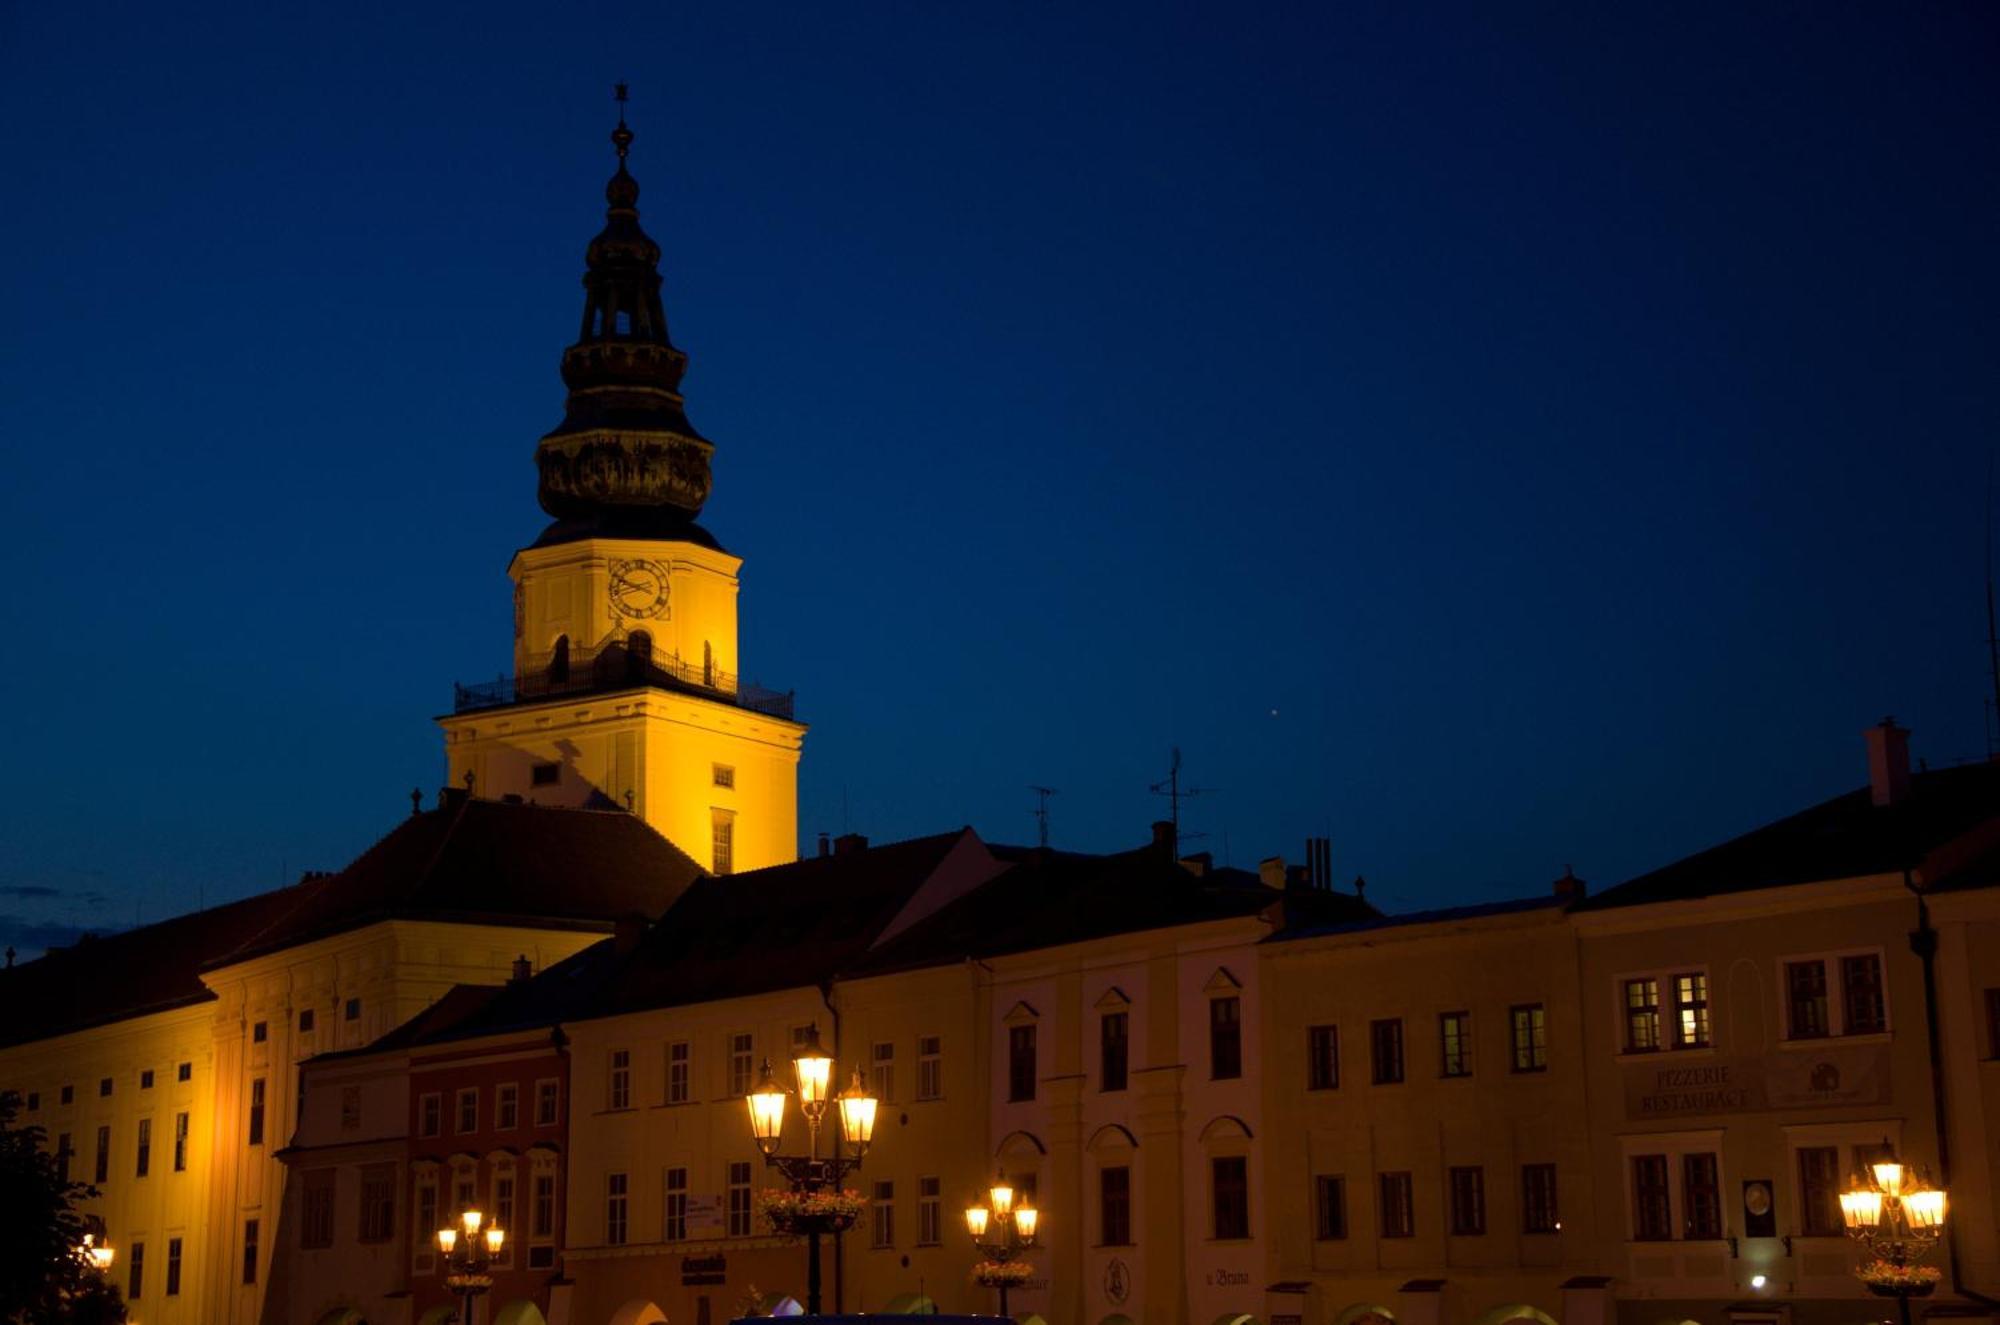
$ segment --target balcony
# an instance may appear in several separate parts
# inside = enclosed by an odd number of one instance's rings
[[[794,719],[794,692],[780,692],[741,682],[735,675],[669,658],[656,657],[646,648],[634,649],[619,641],[594,652],[581,650],[558,651],[536,670],[480,683],[454,683],[453,713],[457,714],[566,697],[608,693],[643,687],[657,688],[723,703],[789,721]]]

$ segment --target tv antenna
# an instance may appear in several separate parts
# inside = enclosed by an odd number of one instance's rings
[[[1037,805],[1033,813],[1038,825],[1038,846],[1045,849],[1049,844],[1049,798],[1058,792],[1056,788],[1031,784],[1028,789],[1037,794]]]
[[[1993,518],[1994,458],[1990,454],[1986,495],[1985,528],[1985,582],[1990,680],[1993,692],[1989,705],[1990,721],[1985,724],[1988,757],[1992,759],[1995,749],[1995,729],[2000,726],[2000,631],[1996,631],[1995,593],[1993,567],[1994,522]]]
[[[1151,785],[1150,789],[1153,794],[1169,797],[1170,803],[1170,817],[1176,853],[1183,840],[1192,841],[1206,836],[1205,832],[1182,834],[1180,827],[1181,803],[1185,800],[1210,792],[1216,789],[1191,786],[1183,786],[1181,782],[1182,754],[1178,745],[1171,748],[1169,773],[1166,778]]]

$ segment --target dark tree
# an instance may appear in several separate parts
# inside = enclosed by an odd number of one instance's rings
[[[0,1321],[23,1325],[115,1325],[127,1319],[119,1291],[83,1259],[78,1251],[90,1226],[74,1205],[97,1194],[94,1187],[62,1179],[55,1156],[44,1148],[45,1132],[40,1126],[15,1126],[21,1100],[15,1092],[0,1092]]]

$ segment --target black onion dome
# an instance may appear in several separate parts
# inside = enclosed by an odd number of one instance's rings
[[[670,342],[661,296],[660,247],[641,227],[636,205],[640,187],[625,165],[634,136],[621,118],[612,135],[619,167],[606,186],[606,225],[588,245],[583,283],[587,295],[578,340],[562,355],[562,378],[569,389],[563,421],[542,439],[537,451],[541,506],[557,519],[579,519],[628,508],[671,508],[691,519],[705,502],[710,486],[709,458],[714,447],[687,421],[679,388],[687,357]]]

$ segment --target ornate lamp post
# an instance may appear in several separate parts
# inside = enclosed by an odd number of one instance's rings
[[[774,1079],[768,1059],[764,1061],[762,1081],[746,1098],[753,1135],[768,1167],[777,1168],[789,1184],[789,1193],[766,1195],[763,1210],[776,1232],[806,1236],[809,1250],[807,1315],[821,1314],[820,1237],[852,1227],[862,1208],[860,1198],[841,1189],[842,1178],[859,1168],[872,1138],[878,1101],[864,1089],[857,1069],[848,1088],[837,1096],[839,1126],[826,1157],[818,1155],[818,1137],[828,1108],[833,1059],[821,1047],[815,1023],[793,1056],[799,1107],[809,1126],[808,1152],[802,1156],[779,1154],[788,1091]]]
[[[85,1264],[100,1274],[108,1275],[115,1258],[115,1249],[107,1245],[96,1242],[96,1234],[86,1232],[81,1243],[77,1249],[78,1256]]]
[[[1873,1294],[1897,1298],[1902,1325],[1910,1325],[1909,1298],[1930,1296],[1942,1276],[1938,1268],[1916,1264],[1936,1247],[1942,1236],[1947,1204],[1946,1194],[1900,1162],[1884,1143],[1885,1158],[1873,1164],[1868,1175],[1856,1175],[1849,1190],[1841,1194],[1840,1202],[1849,1235],[1864,1246],[1874,1258],[1856,1273]]]
[[[1032,1274],[1032,1265],[1018,1258],[1023,1251],[1034,1246],[1039,1223],[1039,1211],[1026,1203],[1017,1203],[1015,1191],[1002,1175],[988,1191],[988,1205],[972,1205],[965,1210],[966,1225],[973,1241],[986,1258],[975,1269],[975,1279],[983,1286],[998,1289],[1000,1316],[1008,1316],[1008,1289],[1025,1284]]]
[[[436,1240],[445,1262],[447,1288],[459,1295],[461,1302],[457,1325],[471,1325],[475,1299],[492,1288],[492,1280],[488,1271],[504,1245],[505,1231],[490,1225],[481,1236],[482,1212],[471,1208],[462,1213],[463,1237],[458,1228],[447,1226],[436,1230]]]

